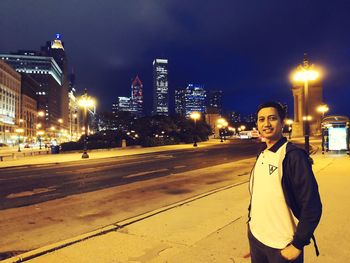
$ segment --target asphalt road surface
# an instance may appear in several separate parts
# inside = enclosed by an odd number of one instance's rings
[[[0,183],[1,187],[0,196],[0,259],[8,257],[100,228],[107,225],[207,192],[227,185],[247,181],[253,160],[249,162],[243,161],[249,158],[254,157],[259,147],[258,143],[254,141],[235,141],[219,145],[206,147],[129,156],[90,160],[86,162],[72,162],[57,164],[31,166],[0,169]]]
[[[226,144],[205,148],[195,148],[191,150],[156,153],[91,160],[88,162],[75,162],[56,164],[9,168],[0,170],[1,193],[0,194],[0,210],[17,207],[35,204],[75,194],[78,194],[135,182],[140,181],[150,180],[154,178],[188,171],[234,161],[253,156],[257,150],[257,143],[253,141],[237,141],[236,143]]]

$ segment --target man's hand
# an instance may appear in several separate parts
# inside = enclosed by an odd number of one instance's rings
[[[302,251],[298,249],[292,245],[290,244],[285,248],[281,250],[281,255],[286,259],[292,261],[290,260],[295,260],[301,253]]]

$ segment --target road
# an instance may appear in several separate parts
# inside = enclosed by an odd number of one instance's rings
[[[87,232],[158,208],[221,187],[235,183],[247,181],[252,162],[243,160],[255,156],[258,147],[257,143],[249,141],[235,141],[237,142],[203,148],[198,148],[157,153],[92,160],[88,162],[73,162],[51,165],[41,165],[2,169],[0,171],[1,192],[0,197],[0,233],[2,237],[0,241],[0,257],[6,257]]]

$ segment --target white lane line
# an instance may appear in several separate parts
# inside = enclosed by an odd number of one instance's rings
[[[5,198],[10,199],[22,197],[26,197],[42,193],[45,193],[55,191],[56,189],[52,187],[48,188],[41,188],[33,189],[32,191],[28,191],[17,193],[12,193],[6,196]]]
[[[72,174],[81,174],[87,172],[95,172],[112,168],[120,168],[133,164],[140,164],[153,162],[155,161],[153,157],[152,159],[145,160],[132,162],[126,163],[118,163],[109,165],[105,165],[101,167],[84,168],[80,169],[65,171],[59,171],[53,172],[56,174],[63,174],[67,173]],[[171,158],[167,156],[166,158]],[[165,158],[164,156],[163,158]]]
[[[150,171],[141,172],[125,176],[123,177],[126,178],[131,178],[139,176],[141,176],[153,173],[160,172],[164,172],[169,170],[167,169],[160,169],[156,170]]]
[[[178,169],[186,167],[186,165],[178,165],[180,166],[175,166],[172,168],[177,169]]]

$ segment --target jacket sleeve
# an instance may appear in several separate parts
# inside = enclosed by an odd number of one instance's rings
[[[305,151],[301,149],[297,149],[290,152],[287,164],[287,170],[289,175],[294,201],[297,209],[292,209],[298,212],[296,216],[299,220],[293,239],[292,243],[296,248],[301,249],[306,245],[310,243],[310,240],[320,220],[322,212],[322,206],[316,180],[312,170],[311,164]]]

